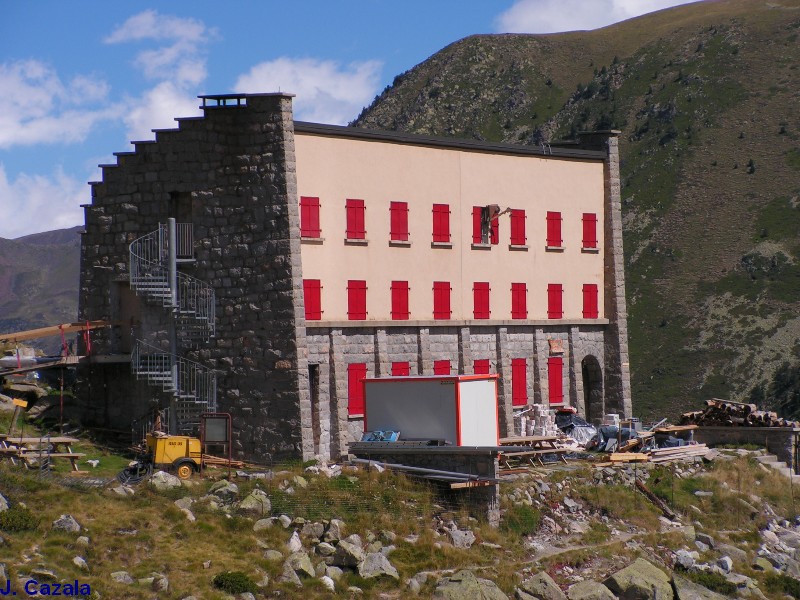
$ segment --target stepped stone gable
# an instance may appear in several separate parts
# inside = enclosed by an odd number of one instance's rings
[[[219,410],[232,413],[236,453],[263,460],[302,452],[303,429],[311,430],[303,313],[291,97],[284,94],[247,95],[247,110],[237,106],[209,107],[202,118],[178,119],[179,129],[157,131],[155,142],[135,142],[135,152],[118,154],[118,164],[103,167],[103,181],[93,184],[92,203],[86,207],[86,229],[82,244],[80,319],[120,319],[116,296],[126,280],[128,245],[173,216],[171,199],[176,195],[190,195],[196,262],[183,268],[193,276],[212,284],[217,296],[217,335],[208,346],[192,352],[189,357],[218,370]],[[153,391],[133,379],[124,366],[114,370],[115,385],[109,385],[107,368],[98,377],[90,367],[82,375],[87,420],[128,429],[132,420],[147,412]],[[143,337],[158,338],[165,327],[150,316],[152,311],[142,310],[140,319],[130,325]],[[123,350],[113,335],[93,339],[92,354],[109,354]],[[126,398],[121,398],[120,383],[134,391]]]

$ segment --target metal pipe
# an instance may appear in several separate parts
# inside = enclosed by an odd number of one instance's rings
[[[470,480],[476,480],[481,478],[480,476],[471,474],[416,467],[398,464],[384,463],[377,461],[366,459],[361,459],[355,458],[350,461],[359,464],[375,464],[385,468],[400,470],[405,470],[414,473],[428,474],[433,475],[454,476],[464,478]]]

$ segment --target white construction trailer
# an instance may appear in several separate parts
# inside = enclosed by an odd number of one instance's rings
[[[439,440],[455,446],[495,446],[499,445],[498,394],[498,375],[470,375],[370,378],[364,380],[365,415],[364,432],[389,431],[399,432],[400,440]]]

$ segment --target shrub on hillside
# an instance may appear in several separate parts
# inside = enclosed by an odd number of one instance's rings
[[[40,521],[31,511],[26,508],[21,508],[16,506],[0,513],[0,530],[7,532],[17,532],[35,529],[38,525]]]
[[[215,587],[225,592],[233,594],[237,594],[249,592],[254,593],[258,591],[257,587],[250,577],[244,573],[239,571],[226,571],[215,576],[212,582]]]

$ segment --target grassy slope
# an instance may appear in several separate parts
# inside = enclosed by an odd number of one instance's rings
[[[782,361],[795,359],[800,351],[800,301],[800,211],[800,113],[797,91],[800,87],[800,1],[774,3],[722,0],[669,9],[600,30],[543,36],[516,35],[476,36],[460,40],[398,78],[358,119],[356,125],[525,143],[568,137],[579,130],[609,127],[621,128],[622,170],[634,406],[643,417],[674,416],[712,395],[745,399],[754,385],[767,379]]]

